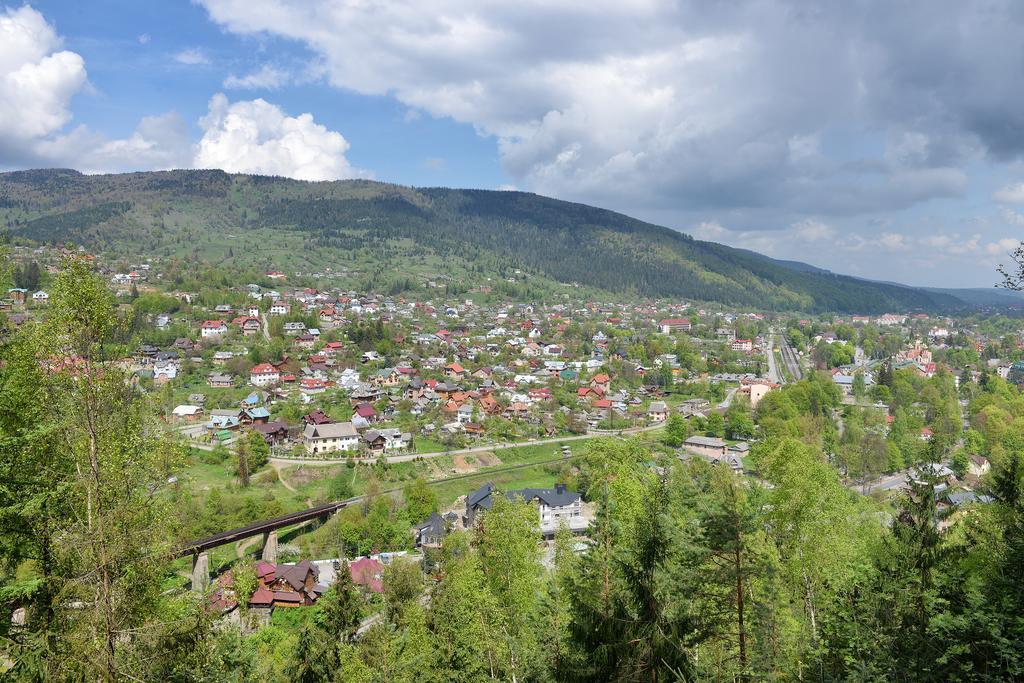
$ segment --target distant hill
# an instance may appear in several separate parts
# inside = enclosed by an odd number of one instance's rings
[[[53,169],[0,173],[0,230],[33,240],[58,243],[70,241],[113,254],[178,256],[267,267],[356,268],[382,276],[411,272],[457,273],[461,279],[499,279],[516,269],[561,283],[572,283],[607,292],[652,297],[671,297],[776,310],[878,313],[891,310],[947,310],[966,305],[957,295],[841,276],[797,262],[779,262],[755,253],[709,242],[607,210],[526,193],[438,188],[413,188],[368,181],[304,182],[290,179],[199,170],[85,176],[73,170]]]

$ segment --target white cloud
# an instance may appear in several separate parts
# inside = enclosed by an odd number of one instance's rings
[[[223,86],[228,89],[277,89],[287,84],[291,78],[288,71],[269,64],[264,64],[257,70],[243,76],[230,75],[223,81]]]
[[[138,35],[137,40],[140,45],[145,45],[149,43],[151,39],[150,34],[146,33]]]
[[[795,235],[804,240],[811,242],[830,240],[834,238],[836,234],[835,229],[828,225],[817,220],[808,218],[795,223],[791,226]]]
[[[102,173],[147,170],[164,170],[191,166],[193,159],[193,147],[190,141],[186,122],[175,111],[155,116],[143,117],[130,137],[122,139],[109,139],[82,126],[75,129],[68,134],[42,141],[37,145],[36,153],[50,165],[71,166],[85,173]]]
[[[993,195],[993,199],[998,202],[1013,204],[1024,204],[1024,183],[1017,183],[1005,187],[997,191]]]
[[[206,65],[211,62],[205,51],[199,48],[192,47],[183,49],[173,55],[173,59],[180,64],[189,65]]]
[[[876,0],[854,3],[826,3],[804,12],[785,0],[739,0],[730,3],[670,2],[663,0],[550,0],[520,3],[480,0],[303,3],[295,0],[197,0],[226,29],[243,34],[272,34],[304,42],[321,58],[330,84],[367,95],[391,95],[411,110],[471,124],[480,134],[496,136],[505,172],[525,187],[545,193],[631,209],[688,211],[692,221],[705,209],[745,210],[764,226],[786,224],[811,215],[865,214],[906,208],[938,197],[959,197],[966,191],[965,160],[1024,152],[1016,113],[1024,109],[1024,77],[1011,60],[998,59],[991,45],[1017,45],[1021,26],[1011,11],[948,0],[937,10],[932,2],[902,3],[895,9]],[[871,21],[883,11],[887,22]]]
[[[72,98],[86,83],[87,77],[84,62],[80,55],[69,51],[60,51],[61,40],[42,15],[30,7],[24,6],[19,9],[6,9],[0,13],[0,158],[6,156],[16,158],[25,154],[35,140],[59,130],[72,118],[68,106]]]
[[[210,100],[209,113],[199,121],[204,133],[198,145],[194,162],[197,167],[222,169],[229,172],[254,173],[285,176],[307,180],[324,180],[368,176],[368,172],[352,167],[344,156],[350,145],[341,134],[315,122],[311,114],[305,113],[295,117],[288,116],[280,108],[261,99],[231,103],[223,94],[217,94]]]

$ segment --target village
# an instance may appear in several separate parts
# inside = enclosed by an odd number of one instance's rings
[[[118,264],[117,270],[78,250],[38,248],[15,252],[20,263],[43,264],[37,287],[9,289],[0,309],[12,330],[47,314],[46,280],[63,257],[88,258],[103,275],[135,328],[121,363],[149,397],[163,429],[192,453],[200,473],[221,472],[204,490],[208,507],[218,485],[229,495],[239,494],[240,460],[246,458],[243,490],[251,475],[265,500],[237,524],[335,496],[369,500],[374,486],[416,478],[446,491],[384,542],[355,542],[350,553],[327,553],[300,527],[289,532],[296,540],[281,553],[275,533],[260,545],[239,541],[236,555],[253,570],[257,582],[239,599],[235,553],[192,559],[191,587],[206,593],[212,609],[233,617],[242,599],[250,628],[269,623],[276,608],[312,606],[343,571],[369,596],[382,593],[385,569],[395,561],[428,565],[448,534],[471,529],[498,496],[536,506],[538,530],[549,548],[560,530],[585,540],[595,509],[577,486],[577,458],[595,439],[641,439],[658,457],[684,461],[697,458],[745,477],[758,477],[753,451],[769,422],[768,406],[781,388],[809,377],[825,378],[838,400],[829,414],[839,429],[832,459],[855,491],[882,496],[897,492],[922,471],[917,463],[932,459],[949,507],[984,500],[977,485],[989,466],[979,447],[954,463],[971,426],[960,384],[975,385],[987,374],[1015,383],[1024,381],[1020,334],[1008,333],[1007,320],[937,318],[921,313],[809,318],[680,301],[527,303],[493,302],[480,291],[459,296],[397,296],[305,284],[310,277],[270,270],[257,280],[187,292],[166,282],[158,263]],[[872,458],[843,443],[844,431],[895,445]],[[909,383],[950,380],[932,396],[907,398]],[[503,469],[532,468],[518,479]],[[228,515],[220,514],[220,527],[231,527]]]

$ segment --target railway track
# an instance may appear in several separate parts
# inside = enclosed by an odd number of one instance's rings
[[[798,358],[790,345],[784,335],[780,335],[780,354],[783,362],[790,377],[795,381],[799,381],[802,377],[802,370]]]

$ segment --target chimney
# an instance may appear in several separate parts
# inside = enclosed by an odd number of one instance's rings
[[[565,484],[560,483],[556,484],[555,489],[556,493],[560,495],[565,493],[566,489],[566,488]]]

